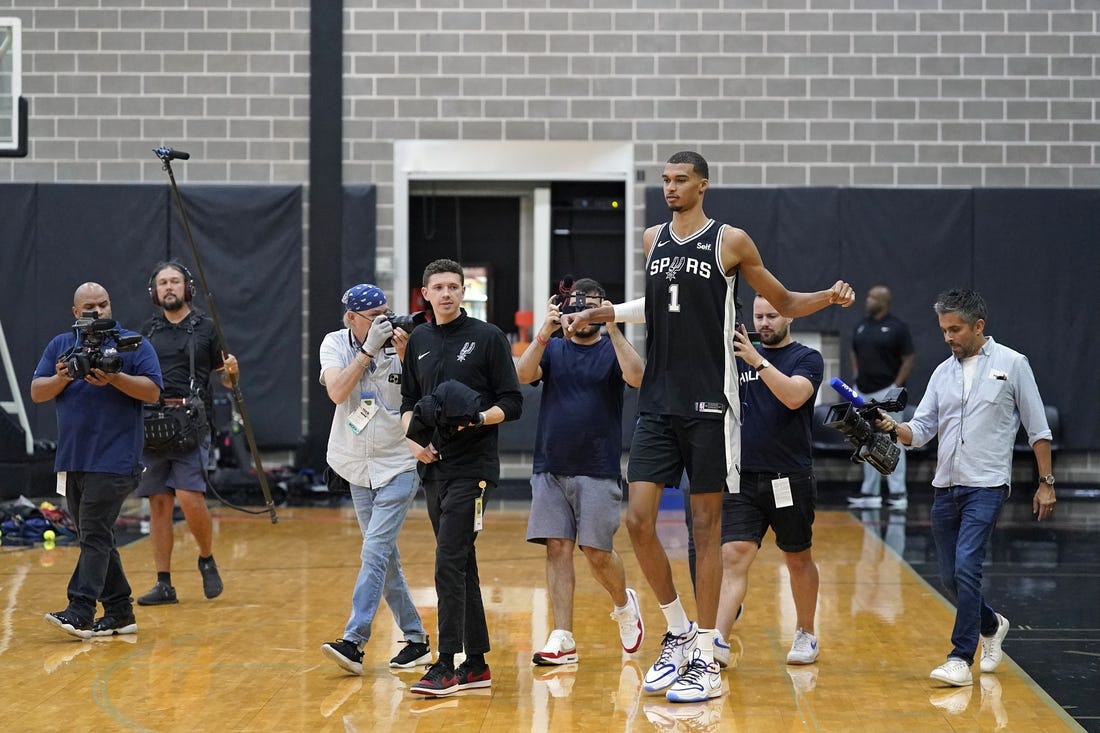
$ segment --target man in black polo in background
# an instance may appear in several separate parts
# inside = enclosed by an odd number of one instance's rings
[[[890,388],[904,386],[912,369],[914,361],[914,348],[908,325],[890,313],[891,291],[883,285],[876,285],[869,290],[866,300],[866,315],[855,328],[852,340],[851,362],[856,388],[865,399],[883,399]],[[880,482],[883,476],[870,464],[865,461],[862,465],[863,477],[860,495],[848,499],[854,505],[870,508],[880,507],[882,503]],[[887,478],[890,507],[897,509],[907,508],[906,455],[903,449],[896,468]],[[902,412],[890,414],[896,420],[902,420]]]

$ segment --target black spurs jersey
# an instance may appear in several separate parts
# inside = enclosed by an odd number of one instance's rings
[[[677,237],[668,222],[658,231],[646,262],[645,308],[647,344],[647,360],[639,397],[639,412],[694,417],[722,417],[731,405],[738,416],[737,381],[738,375],[732,343],[737,314],[736,295],[736,275],[726,276],[721,265],[720,242],[727,225],[709,219],[701,229],[683,238]]]

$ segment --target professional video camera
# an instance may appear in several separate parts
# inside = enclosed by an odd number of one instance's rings
[[[427,311],[420,311],[405,315],[398,316],[392,311],[387,310],[384,315],[389,321],[395,329],[399,328],[411,335],[412,331],[419,325],[428,321],[428,315]],[[385,348],[393,347],[392,337],[383,344]]]
[[[142,341],[141,335],[122,336],[115,320],[98,317],[98,313],[94,311],[83,311],[81,316],[72,326],[77,341],[61,358],[65,363],[68,376],[73,379],[82,379],[88,376],[94,368],[110,374],[121,372],[124,363],[120,353],[135,351]]]
[[[856,450],[851,457],[853,463],[867,462],[883,475],[892,474],[898,463],[901,452],[894,435],[889,436],[876,430],[871,422],[880,418],[879,412],[897,412],[903,410],[907,403],[907,391],[903,388],[896,388],[888,391],[883,400],[866,400],[854,390],[838,378],[833,378],[830,383],[837,392],[848,401],[831,405],[823,426],[839,430]]]

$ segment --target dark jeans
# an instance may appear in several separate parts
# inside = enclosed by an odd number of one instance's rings
[[[957,609],[952,638],[953,650],[948,654],[972,665],[980,634],[990,636],[997,630],[998,620],[994,611],[984,600],[981,589],[983,564],[988,543],[1008,492],[1007,487],[980,487],[954,486],[950,488],[936,488],[931,514],[932,529],[936,546],[941,579]]]
[[[128,614],[132,612],[131,588],[123,570],[114,535],[114,525],[119,516],[124,501],[137,485],[140,474],[128,475],[85,472],[68,472],[66,490],[67,506],[77,527],[80,555],[68,586],[69,611],[89,620],[94,618],[97,600],[101,600],[107,614]]]
[[[491,650],[480,586],[475,547],[474,514],[475,500],[483,494],[479,479],[423,480],[429,515],[437,541],[435,575],[438,609],[438,648],[440,653],[453,654],[465,651],[466,655],[486,653]],[[486,482],[486,494],[493,484]]]

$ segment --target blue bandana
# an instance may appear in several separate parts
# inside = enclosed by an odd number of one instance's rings
[[[381,289],[372,284],[360,284],[352,287],[345,292],[341,299],[346,310],[359,312],[365,311],[385,305],[387,301],[385,295]]]

